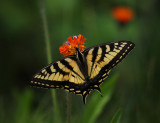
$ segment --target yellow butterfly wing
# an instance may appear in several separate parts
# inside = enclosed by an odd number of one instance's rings
[[[135,44],[129,41],[117,41],[119,42],[114,42],[101,44],[94,47],[92,47],[83,51],[83,53],[85,56],[87,61],[88,67],[88,75],[92,81],[93,80],[94,80],[92,88],[95,89],[99,89],[99,84],[107,77],[110,70],[112,68],[116,65],[123,59],[124,59],[127,54],[133,49],[134,45]]]
[[[31,86],[39,87],[44,88],[64,88],[70,91],[71,92],[75,92],[77,94],[82,94],[81,87],[85,82],[85,80],[83,74],[80,72],[79,67],[76,61],[75,56],[70,56],[63,58],[60,60],[49,65],[38,72],[32,79],[30,83]]]
[[[112,68],[116,65],[133,49],[134,45],[135,44],[129,41],[117,41],[119,42],[114,42],[101,44],[94,47],[89,48],[83,51],[82,53],[85,57],[88,68],[80,68],[77,61],[78,59],[75,55],[66,57],[51,64],[41,70],[33,77],[30,83],[31,86],[46,88],[63,88],[69,90],[69,92],[75,92],[75,94],[81,94],[83,97],[84,104],[85,102],[86,96],[89,94],[90,90],[95,89],[99,91],[101,91],[100,90],[99,86],[108,75],[111,69]],[[88,73],[88,77],[87,80],[84,76],[85,74],[81,72],[81,69],[85,69]]]

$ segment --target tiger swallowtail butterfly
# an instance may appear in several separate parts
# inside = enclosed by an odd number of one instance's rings
[[[81,52],[77,47],[76,50],[75,55],[70,55],[50,64],[44,68],[40,70],[37,74],[35,74],[30,83],[31,86],[45,88],[63,88],[71,92],[82,95],[84,104],[86,101],[86,97],[92,89],[93,90],[97,90],[101,93],[100,87],[99,87],[102,83],[107,77],[111,69],[124,59],[127,54],[133,49],[135,45],[132,42],[128,41],[119,41],[117,42],[105,43],[86,49]]]

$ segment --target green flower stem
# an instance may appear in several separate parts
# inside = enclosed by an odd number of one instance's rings
[[[49,65],[52,61],[51,53],[50,42],[48,29],[46,16],[45,13],[45,11],[44,0],[41,0],[41,13],[43,26],[44,30],[44,34],[46,46],[47,60]],[[58,106],[56,98],[56,92],[55,90],[51,90],[51,93],[53,102],[53,106],[54,120],[55,123],[59,123],[60,122],[60,118]]]
[[[45,13],[44,0],[41,0],[41,11],[43,26],[44,30],[44,34],[46,46],[47,56],[48,64],[51,63],[52,58],[51,57],[51,53],[50,42],[48,29],[46,17]]]
[[[71,107],[70,94],[71,93],[67,93],[67,97],[66,95],[67,99],[67,123],[70,123],[70,119]]]

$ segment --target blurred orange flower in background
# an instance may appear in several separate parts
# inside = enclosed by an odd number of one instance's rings
[[[60,47],[59,49],[60,53],[64,55],[65,57],[70,55],[74,55],[77,47],[78,48],[79,48],[80,51],[83,51],[85,47],[84,44],[84,43],[86,40],[86,38],[82,38],[84,37],[80,34],[77,36],[70,37],[66,40],[69,40],[65,42],[66,43],[61,46]]]
[[[127,7],[123,6],[121,6],[114,8],[112,11],[112,15],[114,18],[116,20],[122,24],[126,23],[132,20],[134,16],[134,14],[133,10]]]

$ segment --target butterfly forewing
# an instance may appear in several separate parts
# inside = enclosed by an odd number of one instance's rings
[[[41,87],[46,88],[60,88],[64,87],[66,89],[70,91],[74,91],[76,93],[83,93],[78,89],[80,88],[75,88],[76,83],[77,84],[81,85],[81,84],[85,83],[83,74],[80,71],[75,58],[74,56],[69,56],[51,64],[44,68],[34,76],[30,84],[31,84],[31,86]]]

